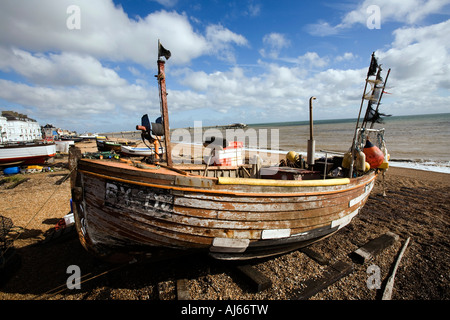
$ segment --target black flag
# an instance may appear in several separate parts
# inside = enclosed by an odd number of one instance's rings
[[[374,52],[373,52],[371,61],[370,66],[368,72],[368,76],[372,76],[376,74],[378,66],[377,59],[375,56]]]
[[[164,56],[166,59],[167,61],[171,56],[171,52],[163,47],[159,42],[158,55],[158,59],[162,56]]]
[[[385,117],[389,117],[392,115],[381,113],[377,110],[373,109],[372,105],[372,101],[369,101],[368,106],[368,108],[366,116],[364,120],[364,122],[369,122],[382,124],[384,123],[382,118]]]

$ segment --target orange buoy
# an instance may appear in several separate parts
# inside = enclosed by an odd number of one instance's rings
[[[371,168],[374,169],[378,168],[383,162],[384,158],[384,155],[382,151],[368,140],[367,140],[363,151],[366,156],[366,160],[370,165]]]

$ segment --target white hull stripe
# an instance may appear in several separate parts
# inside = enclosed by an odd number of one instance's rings
[[[233,252],[235,253],[240,252],[244,252],[247,248],[251,240],[247,239],[243,239],[223,238],[214,238],[211,246],[210,249],[211,252]]]
[[[351,207],[358,203],[367,197],[368,195],[371,191],[373,187],[374,183],[372,182],[365,186],[365,192],[356,198],[353,199],[349,201],[349,207]]]
[[[261,235],[261,239],[274,239],[285,238],[290,237],[291,231],[291,229],[273,229],[271,230],[263,230]]]
[[[345,217],[332,221],[331,226],[331,228],[338,227],[338,229],[340,229],[349,223],[351,223],[350,222],[354,216],[356,216],[359,210],[360,209],[357,209],[350,214],[345,216]]]

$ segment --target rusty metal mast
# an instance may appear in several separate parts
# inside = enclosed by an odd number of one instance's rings
[[[165,77],[165,61],[160,58],[160,51],[161,45],[158,39],[158,58],[157,62],[158,66],[158,75],[157,75],[160,93],[161,112],[162,114],[164,133],[164,139],[165,145],[167,166],[172,167],[173,164],[172,159],[170,137],[169,117],[168,113],[167,100],[166,84]]]

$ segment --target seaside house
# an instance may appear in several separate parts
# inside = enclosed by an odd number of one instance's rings
[[[12,142],[30,142],[42,138],[40,125],[36,120],[29,118],[25,115],[16,112],[10,111],[2,111],[2,115],[0,117],[0,121],[1,143]]]

